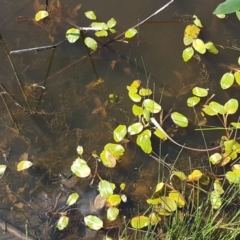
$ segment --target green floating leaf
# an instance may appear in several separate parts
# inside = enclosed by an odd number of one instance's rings
[[[143,111],[143,116],[146,121],[149,122],[150,120],[150,113],[145,107]]]
[[[218,5],[216,9],[214,10],[213,14],[227,14],[235,12],[239,10],[240,10],[240,1],[236,0],[226,0],[226,1]]]
[[[20,171],[30,168],[33,164],[31,161],[25,160],[23,160],[19,162],[17,166],[17,171]]]
[[[193,56],[194,55],[194,51],[192,47],[189,47],[185,49],[184,50],[182,54],[182,57],[185,62],[189,61]]]
[[[118,23],[117,22],[114,18],[111,18],[107,23],[108,28],[110,29],[114,27],[116,27],[114,26]]]
[[[212,42],[208,42],[204,44],[206,45],[205,46],[207,50],[211,53],[216,54],[218,54],[218,50]]]
[[[150,220],[149,217],[143,216],[138,216],[131,219],[131,226],[136,229],[140,229],[146,227],[150,224]]]
[[[106,167],[113,168],[116,166],[116,160],[120,157],[115,156],[110,152],[107,150],[103,150],[100,155],[101,160],[102,162]]]
[[[95,19],[97,18],[94,12],[92,11],[87,11],[86,13],[85,11],[85,16],[89,19],[93,20],[97,20]]]
[[[138,91],[138,89],[136,87],[132,86],[127,86],[127,88],[128,92],[133,93],[137,93]]]
[[[99,30],[101,31],[96,31],[95,34],[97,37],[104,37],[108,36],[108,32],[105,30]]]
[[[120,196],[122,197],[121,198],[122,202],[125,202],[123,203],[127,202],[127,198],[125,194],[124,194]]]
[[[107,219],[110,221],[114,221],[116,219],[119,214],[119,209],[115,207],[110,207],[109,209],[108,207],[107,214]]]
[[[116,33],[116,30],[114,29],[110,29],[108,30],[112,33]]]
[[[195,96],[193,97],[191,97],[187,99],[187,106],[189,107],[193,107],[197,105],[200,101],[200,98]]]
[[[106,23],[102,22],[92,22],[91,25],[92,28],[100,30],[108,30],[108,27]]]
[[[109,151],[110,152],[114,155],[118,156],[122,156],[125,150],[123,146],[119,144],[117,144],[109,143],[105,145],[104,148],[104,149]]]
[[[141,88],[139,91],[139,95],[142,96],[148,96],[152,94],[152,90],[151,89]]]
[[[39,11],[38,11],[35,16],[35,21],[39,21],[49,16],[49,13],[47,11],[43,10]]]
[[[103,226],[103,221],[99,218],[95,216],[91,215],[87,215],[89,216],[85,216],[84,219],[85,224],[91,229],[94,230],[98,230],[102,228]]]
[[[224,14],[216,14],[216,16],[221,19],[227,18],[226,17],[226,15]]]
[[[174,123],[177,125],[181,127],[187,127],[188,125],[188,119],[183,115],[177,112],[173,112],[171,115],[171,117]]]
[[[177,207],[176,201],[169,197],[162,196],[164,197],[160,197],[160,201],[161,205],[162,208],[169,212],[173,212],[174,211],[178,208]]]
[[[226,73],[222,76],[222,77],[220,81],[220,86],[221,84],[222,89],[224,89],[224,90],[229,88],[230,87],[231,87],[234,82],[234,75],[230,72]]]
[[[231,125],[238,129],[240,129],[240,123],[238,122],[231,122]]]
[[[105,180],[101,180],[99,183],[98,188],[99,191],[101,196],[107,198],[111,196],[112,194],[113,196],[113,189],[110,183],[111,182],[109,182]]]
[[[195,25],[201,28],[203,27],[203,26],[199,18],[195,15],[193,15],[194,21],[193,21]]]
[[[159,192],[162,190],[165,184],[162,182],[158,183],[157,185],[154,193]]]
[[[235,72],[234,75],[234,77],[238,85],[240,85],[240,72]]]
[[[63,230],[67,226],[69,222],[69,218],[66,216],[61,216],[59,220],[58,219],[57,227],[59,230]]]
[[[218,192],[214,191],[212,191],[210,195],[210,200],[211,204],[214,209],[219,209],[221,207],[222,203],[222,201],[220,195],[219,196]]]
[[[216,153],[212,154],[209,158],[209,161],[213,164],[215,165],[216,164],[220,163],[222,159],[222,155],[218,153]]]
[[[235,99],[230,99],[225,103],[224,108],[225,109],[227,114],[235,114],[238,109],[238,104],[239,104],[237,100]]]
[[[72,193],[68,198],[67,201],[67,205],[70,206],[76,203],[79,197],[80,196],[76,193]]]
[[[225,175],[228,180],[231,184],[240,184],[240,170],[239,172],[237,171],[230,171],[225,174]]]
[[[91,172],[91,170],[87,164],[88,163],[84,160],[80,158],[77,158],[73,163],[71,166],[71,170],[75,175],[79,177],[84,178],[89,176]]]
[[[204,43],[201,39],[194,39],[193,42],[193,48],[198,52],[201,54],[204,54],[206,51],[206,47]]]
[[[217,115],[217,112],[213,110],[212,109],[209,105],[204,105],[203,109],[202,109],[204,113],[205,113],[210,116],[214,116]]]
[[[219,180],[215,180],[214,183],[214,191],[218,193],[220,195],[224,193],[224,191],[221,184]]]
[[[152,151],[151,137],[151,131],[147,129],[146,130],[142,132],[142,133],[137,136],[137,141],[136,141],[137,143],[145,153],[150,154]]]
[[[128,131],[130,135],[134,135],[140,133],[143,129],[143,124],[139,122],[133,124],[128,127]]]
[[[125,36],[126,38],[130,38],[134,37],[137,33],[137,30],[133,28],[130,29],[129,29],[125,32]]]
[[[72,29],[68,29],[66,33],[66,37],[70,43],[74,43],[75,42],[79,39],[80,35],[80,30],[75,28],[70,28]]]
[[[203,88],[198,87],[194,87],[192,90],[192,93],[197,96],[200,97],[206,97],[208,94],[208,90]]]
[[[132,107],[132,111],[135,116],[141,116],[143,113],[143,108],[139,106],[138,107],[135,103]]]
[[[141,100],[141,96],[136,93],[134,93],[128,92],[129,97],[130,97],[133,102],[140,102]]]
[[[96,41],[92,38],[88,37],[87,36],[84,40],[84,42],[88,48],[93,49],[91,50],[96,50],[98,46]]]
[[[143,105],[145,108],[147,110],[151,113],[159,113],[161,110],[162,109],[160,105],[154,101],[150,99],[146,99],[143,101]]]
[[[167,140],[167,138],[166,134],[159,129],[157,128],[154,132],[154,134],[158,137],[163,140]]]
[[[127,129],[125,125],[119,125],[113,132],[113,137],[116,142],[119,142],[123,140],[126,135],[127,131]]]
[[[126,185],[125,183],[121,183],[120,185],[120,189],[123,190],[125,189]]]
[[[226,111],[223,105],[220,104],[216,102],[213,101],[209,103],[209,107],[215,112],[219,114],[225,114],[226,112]]]

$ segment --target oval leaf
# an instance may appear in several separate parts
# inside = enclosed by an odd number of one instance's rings
[[[7,166],[5,165],[0,165],[0,177],[3,175],[5,171]]]
[[[193,48],[198,52],[201,54],[204,54],[206,51],[206,47],[204,43],[201,39],[194,39],[193,42]]]
[[[214,165],[219,163],[219,161],[220,163],[222,159],[222,155],[218,153],[215,153],[209,157],[209,161],[213,164],[214,164]]]
[[[26,160],[22,160],[24,161],[19,162],[17,166],[17,171],[21,171],[29,168],[34,164],[31,162]]]
[[[166,210],[166,211],[171,212],[175,211],[177,209],[177,205],[175,201],[176,200],[171,199],[173,198],[163,196],[163,197],[160,198],[161,207]]]
[[[87,215],[89,216],[85,216],[84,219],[85,224],[91,229],[94,230],[98,230],[102,228],[103,226],[103,221],[99,218],[95,216],[91,215]]]
[[[90,175],[91,171],[91,170],[87,164],[88,163],[84,160],[80,158],[77,158],[73,163],[71,166],[71,170],[75,175],[79,177],[84,178]]]
[[[141,116],[143,113],[143,108],[139,106],[138,107],[135,103],[132,107],[132,111],[135,116]]]
[[[74,43],[75,42],[79,39],[80,35],[80,30],[75,28],[70,28],[72,29],[68,29],[66,33],[66,37],[70,43]]]
[[[109,197],[112,195],[113,195],[113,190],[111,185],[108,181],[104,180],[102,180],[99,182],[98,189],[102,197],[108,198]]]
[[[227,14],[235,12],[239,10],[240,10],[240,2],[235,0],[228,0],[224,2],[218,5],[219,6],[215,9],[213,13],[216,14]]]
[[[229,73],[225,73],[222,77],[220,81],[220,86],[221,84],[222,89],[227,89],[232,86],[232,85],[234,82],[234,76],[230,71]]]
[[[130,38],[134,37],[137,33],[137,30],[133,28],[130,29],[129,29],[125,32],[125,36],[126,38]]]
[[[111,18],[107,23],[108,28],[112,28],[115,27],[116,23],[117,23],[115,19],[113,18]]]
[[[87,11],[86,13],[85,11],[85,16],[89,19],[93,20],[97,20],[95,19],[97,18],[94,12],[92,11]]]
[[[127,131],[126,126],[124,125],[120,125],[116,128],[115,129],[113,133],[113,136],[115,141],[118,142],[122,141],[126,135]]]
[[[187,180],[190,181],[198,181],[203,175],[203,173],[199,170],[195,170],[189,175],[188,176]]]
[[[226,112],[226,111],[223,105],[220,104],[216,102],[213,101],[209,103],[209,107],[215,112],[219,114],[225,114]]]
[[[230,99],[225,103],[224,108],[225,109],[227,114],[235,114],[238,109],[238,101],[235,99]]]
[[[69,218],[66,216],[61,216],[59,220],[58,219],[57,227],[59,230],[63,230],[67,226],[69,222]]]
[[[131,125],[128,127],[128,131],[130,135],[134,135],[140,133],[143,129],[143,124],[138,122],[136,123],[135,123]]]
[[[150,221],[149,217],[143,216],[138,216],[131,219],[131,226],[136,229],[140,229],[148,226],[150,222]]]
[[[192,57],[194,55],[194,51],[192,47],[189,47],[185,49],[184,50],[182,54],[182,57],[185,62],[189,61]]]
[[[115,207],[110,207],[109,209],[108,207],[107,214],[107,219],[110,221],[114,221],[117,217],[119,213],[119,209]]]
[[[216,191],[212,191],[210,195],[210,198],[211,204],[214,209],[219,209],[221,207],[222,203],[221,197],[220,196]]]
[[[200,101],[200,98],[198,97],[193,96],[195,97],[191,97],[187,99],[187,106],[189,107],[193,107],[197,105]]]
[[[95,32],[95,35],[98,37],[104,37],[108,36],[108,32],[105,30],[102,30]]]
[[[142,149],[145,153],[150,154],[152,151],[152,146],[150,136],[151,138],[151,131],[147,129],[145,131],[138,135],[137,139],[137,143]]]
[[[194,87],[192,90],[192,93],[197,96],[200,97],[206,97],[208,94],[208,90],[203,88],[198,87]]]
[[[79,197],[80,196],[76,193],[72,193],[68,198],[66,203],[69,207],[70,206],[76,203]]]
[[[47,11],[43,10],[42,10],[38,12],[37,13],[35,16],[35,21],[40,21],[40,20],[49,16],[49,13]]]
[[[136,93],[134,93],[128,92],[129,97],[130,97],[133,102],[140,102],[141,100],[141,96]]]
[[[182,127],[187,127],[188,125],[188,121],[186,117],[181,114],[177,112],[173,112],[171,115],[171,117],[174,123],[179,126]]]
[[[160,105],[154,101],[150,99],[145,99],[143,102],[143,106],[144,106],[146,110],[152,113],[159,113],[161,110],[162,109]]]
[[[88,37],[87,36],[84,40],[84,42],[88,48],[93,49],[91,50],[96,50],[98,46],[96,41],[92,38]]]
[[[218,50],[212,42],[208,42],[204,44],[206,45],[205,46],[207,50],[211,53],[216,54],[218,54]]]

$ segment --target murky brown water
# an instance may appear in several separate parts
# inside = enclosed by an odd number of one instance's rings
[[[220,51],[219,56],[203,55],[203,61],[198,64],[193,60],[185,64],[181,57],[184,47],[182,41],[185,24],[174,19],[172,14],[195,14],[202,20],[204,28],[202,37],[217,44],[226,45],[238,37],[236,17],[231,16],[224,22],[211,14],[219,1],[176,1],[148,22],[140,26],[137,38],[130,40],[128,44],[121,42],[115,42],[92,55],[95,71],[89,59],[85,48],[81,41],[72,44],[65,42],[55,49],[38,52],[30,52],[11,55],[20,83],[16,79],[3,45],[0,46],[0,81],[22,107],[16,106],[12,100],[6,97],[4,98],[13,118],[11,119],[2,99],[0,106],[1,115],[0,120],[0,150],[4,153],[9,151],[7,163],[1,157],[0,164],[6,164],[8,168],[0,183],[1,218],[13,224],[23,231],[27,221],[29,233],[37,239],[102,239],[102,232],[96,233],[86,228],[83,222],[83,216],[91,212],[90,202],[97,196],[97,182],[89,186],[90,179],[71,179],[70,175],[63,180],[61,176],[68,170],[76,156],[76,147],[81,144],[85,150],[85,159],[88,159],[93,151],[100,153],[105,144],[112,141],[112,131],[119,123],[130,124],[135,120],[130,111],[132,104],[127,95],[126,86],[139,77],[145,85],[148,79],[145,74],[151,74],[150,85],[155,88],[156,98],[160,98],[161,88],[165,86],[165,94],[161,103],[166,112],[172,108],[177,109],[190,118],[194,118],[194,114],[186,106],[187,93],[196,85],[218,90],[218,81],[223,72],[219,64],[235,63],[239,54],[234,51]],[[108,169],[100,165],[98,171],[101,177],[118,184],[124,181],[127,185],[126,194],[129,198],[129,204],[123,207],[123,215],[130,216],[133,211],[144,209],[146,196],[150,196],[158,178],[158,163],[141,152],[132,141],[126,148],[126,153],[115,169]],[[33,18],[35,14],[34,1],[14,1],[0,0],[0,34],[9,51],[40,46],[50,45],[53,36],[55,43],[64,40],[66,31],[70,26],[64,21],[56,27],[53,23],[49,28],[51,35],[31,22],[20,22],[15,19],[20,16]],[[88,26],[90,21],[85,18],[84,11],[94,10],[100,21],[106,21],[113,16],[118,22],[116,28],[118,34],[131,27],[151,14],[167,2],[165,1],[109,1],[83,1],[79,13],[73,20],[83,26]],[[71,223],[68,230],[61,232],[54,229],[60,212],[63,208],[67,197],[72,191],[76,191],[82,196],[77,206],[78,210],[71,214]],[[208,165],[205,155],[192,155],[188,152],[183,152],[178,162],[181,169],[190,169],[186,160],[189,156],[204,166]],[[202,146],[201,135],[190,131],[191,138],[186,138],[186,132],[182,131],[176,138],[177,141],[197,146]],[[30,170],[22,172],[16,172],[16,166],[21,156],[25,151],[34,165]],[[173,162],[180,150],[168,143],[161,145],[161,156],[169,155],[166,161]],[[103,111],[95,111],[98,106],[104,103],[110,93],[116,93],[121,99],[120,104],[110,105]],[[72,9],[80,2],[76,1],[69,1],[64,5],[64,9]],[[90,85],[99,77],[105,81],[100,87]],[[46,89],[41,97],[42,89],[35,85],[42,86],[47,75]],[[229,94],[239,97],[236,92],[227,92],[225,97],[220,95],[219,99],[227,98]],[[207,142],[211,145],[212,133],[206,133]],[[95,161],[89,161],[90,168],[95,169]],[[24,101],[21,86],[29,102]],[[178,94],[184,86],[190,86],[183,90],[182,94]],[[155,152],[160,148],[156,142]],[[167,127],[172,128],[171,123],[167,123]],[[29,115],[29,110],[36,113]]]

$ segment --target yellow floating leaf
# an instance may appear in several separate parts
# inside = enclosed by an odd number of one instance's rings
[[[183,196],[178,192],[176,190],[172,190],[171,192],[170,190],[169,197],[174,200],[175,200],[175,201],[177,204],[179,208],[181,208],[185,205],[185,201]]]
[[[184,40],[183,38],[184,43],[186,46],[192,43],[193,39],[196,39],[198,36],[200,32],[200,28],[195,25],[196,24],[190,24],[192,25],[188,25],[185,29],[184,36]]]
[[[40,20],[49,16],[49,13],[47,11],[43,10],[42,10],[38,12],[37,13],[35,16],[35,21],[40,21]]]
[[[21,171],[27,169],[33,165],[33,163],[29,161],[25,160],[24,160],[20,162],[19,162],[17,166],[17,171]]]
[[[199,170],[195,170],[189,175],[187,180],[190,181],[197,181],[202,177],[203,173]]]

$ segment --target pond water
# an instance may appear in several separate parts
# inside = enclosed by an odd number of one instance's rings
[[[127,94],[126,86],[136,79],[140,79],[143,86],[149,84],[155,91],[154,99],[160,100],[162,94],[161,106],[167,114],[171,109],[181,112],[193,122],[195,115],[192,110],[186,106],[186,100],[191,94],[191,89],[196,86],[209,88],[211,93],[216,93],[216,100],[224,102],[231,96],[239,99],[239,93],[235,91],[220,92],[219,81],[225,70],[219,65],[236,63],[239,55],[237,51],[221,49],[217,56],[209,54],[201,56],[201,61],[192,58],[188,63],[184,63],[181,56],[184,48],[183,35],[187,23],[183,21],[186,14],[199,16],[204,26],[201,37],[220,45],[238,44],[239,32],[239,24],[235,15],[223,20],[216,18],[212,13],[219,1],[210,1],[188,0],[176,1],[164,10],[138,28],[139,34],[127,43],[116,41],[89,56],[81,39],[73,44],[65,42],[54,49],[36,52],[32,51],[10,55],[15,71],[11,65],[6,51],[45,46],[64,41],[66,30],[72,27],[65,21],[49,23],[42,28],[31,21],[40,6],[38,1],[31,0],[13,1],[1,0],[0,29],[1,39],[0,56],[1,60],[0,71],[0,83],[10,92],[14,99],[4,96],[0,103],[1,118],[0,125],[1,133],[0,149],[2,153],[0,164],[6,164],[8,168],[1,180],[1,206],[0,211],[1,219],[5,220],[24,232],[27,224],[29,234],[35,239],[99,239],[103,239],[104,232],[94,232],[85,227],[83,217],[90,213],[105,217],[105,211],[92,211],[91,204],[98,194],[97,185],[99,180],[97,176],[90,186],[92,179],[74,179],[70,171],[71,164],[77,158],[76,147],[80,144],[84,149],[84,156],[93,172],[97,171],[100,177],[116,184],[126,183],[125,193],[129,200],[122,208],[122,216],[130,217],[146,207],[145,199],[150,196],[159,179],[166,179],[170,172],[162,166],[160,172],[158,162],[142,152],[133,139],[126,144],[125,153],[120,161],[114,169],[107,168],[91,159],[92,152],[100,153],[106,143],[113,142],[112,131],[120,124],[129,125],[135,121],[132,111],[132,103]],[[124,1],[109,0],[105,1],[81,1],[81,7],[75,16],[72,11],[80,1],[62,1],[61,15],[62,19],[70,19],[80,26],[87,27],[91,21],[84,16],[84,11],[93,10],[100,21],[106,21],[113,17],[117,20],[116,35],[122,33],[153,13],[167,2],[138,0]],[[199,148],[205,148],[201,134],[190,128],[186,130],[177,130],[169,119],[166,123],[166,128],[177,142]],[[183,150],[175,166],[189,173],[189,158],[192,163],[191,167],[209,168],[208,155]],[[70,213],[70,226],[62,232],[56,229],[56,224],[68,196],[73,191],[78,192],[81,198],[76,205],[77,210]],[[166,162],[172,164],[182,149],[167,141],[160,145],[156,139],[153,150],[162,157],[167,155]],[[25,158],[33,162],[33,166],[28,170],[17,172],[17,163]],[[223,133],[206,132],[205,138],[208,146],[212,145]],[[121,99],[118,104],[105,103],[112,92]],[[122,224],[121,218],[119,222],[105,223],[106,230]],[[60,11],[58,1],[48,1],[56,7],[55,11]],[[100,84],[94,84],[100,78],[105,81]],[[218,125],[215,118],[209,125]],[[99,39],[100,44],[108,40]],[[7,152],[8,162],[4,157]],[[92,32],[85,35],[93,36]],[[29,18],[17,18],[21,16]]]

